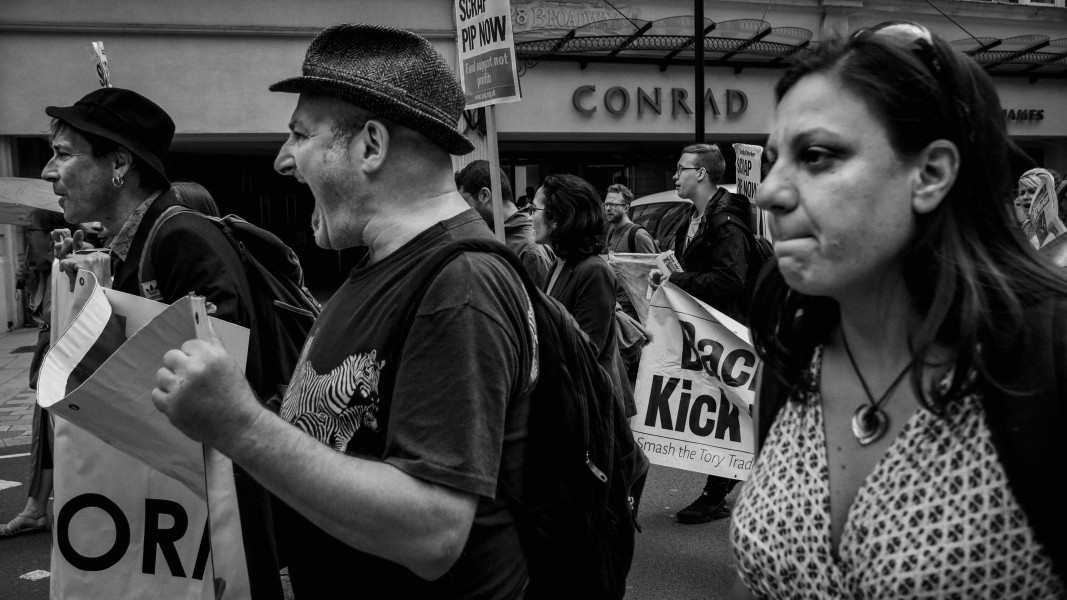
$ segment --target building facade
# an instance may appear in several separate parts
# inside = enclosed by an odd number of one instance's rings
[[[586,177],[601,191],[614,182],[627,183],[639,196],[668,189],[680,148],[694,141],[698,106],[704,106],[704,140],[719,143],[729,156],[732,142],[763,143],[773,108],[773,86],[787,64],[790,49],[887,20],[913,19],[992,64],[1000,57],[1011,59],[990,68],[1005,108],[1009,131],[1037,164],[1067,172],[1067,65],[1059,54],[1067,52],[1067,11],[1059,0],[1023,4],[964,0],[936,3],[945,16],[924,2],[897,0],[704,1],[706,46],[703,90],[695,91],[692,34],[695,21],[693,0],[622,1],[582,0],[512,0],[512,24],[519,46],[522,101],[494,108],[501,160],[518,195],[549,173],[570,172]],[[269,85],[298,71],[309,41],[322,27],[341,22],[369,22],[409,29],[429,38],[453,64],[456,56],[452,1],[371,2],[366,0],[253,0],[207,1],[115,0],[106,2],[7,0],[0,23],[0,176],[37,177],[48,158],[46,105],[68,105],[101,84],[86,48],[94,41],[104,41],[113,85],[136,90],[158,102],[173,116],[178,128],[167,166],[172,178],[197,180],[211,190],[223,213],[236,213],[280,235],[302,257],[310,286],[328,292],[358,259],[359,251],[328,252],[315,247],[308,227],[313,201],[306,188],[272,171],[273,156],[284,139],[294,97],[266,92]],[[11,291],[24,248],[20,228],[0,225],[0,285]],[[11,299],[3,309],[10,327],[22,323],[19,307]],[[476,140],[480,116],[473,112],[462,126]],[[668,59],[671,38],[680,50]],[[594,38],[609,41],[598,50]],[[580,41],[586,50],[570,51]],[[475,155],[485,155],[484,140]]]

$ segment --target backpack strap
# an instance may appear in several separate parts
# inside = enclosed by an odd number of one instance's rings
[[[737,226],[743,233],[747,247],[745,255],[747,266],[744,284],[744,297],[743,301],[746,307],[751,303],[751,299],[754,292],[756,283],[765,264],[756,239],[755,235],[744,220],[725,212],[720,212],[710,220],[709,227],[716,229],[723,226],[727,223],[731,223]]]
[[[636,237],[639,230],[644,229],[639,223],[633,222],[629,230],[628,235],[628,246],[629,252],[633,252],[635,247]]]
[[[495,240],[472,238],[466,238],[452,241],[436,251],[430,259],[422,263],[413,273],[412,284],[408,286],[409,293],[399,305],[406,307],[407,313],[411,318],[403,321],[409,328],[423,297],[437,275],[458,255],[468,252],[491,254],[502,258],[519,276],[528,295],[533,297],[540,292],[539,288],[529,275],[518,256],[503,244]],[[402,337],[407,337],[405,329]]]
[[[739,226],[749,237],[754,237],[754,235],[746,223],[741,219],[727,212],[719,212],[711,220],[711,226],[717,228],[729,222]]]
[[[735,216],[725,212],[720,212],[710,220],[709,227],[715,229],[723,226],[729,222],[737,226],[742,230],[749,248],[746,257],[750,264],[750,271],[753,263],[753,254],[759,255],[759,251],[754,234],[746,223],[741,219]],[[746,274],[747,277],[752,274]],[[755,262],[763,262],[759,260]],[[759,259],[759,256],[754,257]],[[746,286],[748,285],[746,280]]]
[[[467,238],[453,241],[438,249],[415,269],[404,292],[396,300],[396,304],[403,311],[397,325],[384,349],[386,356],[392,357],[396,363],[401,350],[409,335],[424,297],[430,286],[442,270],[456,257],[466,252],[475,252],[495,255],[503,259],[519,277],[531,302],[540,294],[540,290],[527,271],[518,256],[501,243],[495,240]],[[390,369],[382,372],[379,383],[381,391],[391,394],[395,383],[396,370]]]
[[[157,232],[164,223],[172,217],[180,213],[188,213],[201,214],[183,205],[172,205],[165,210],[155,221],[150,229],[142,251],[138,268],[138,290],[141,296],[151,300],[162,301],[162,297],[158,290],[151,258],[152,250]]]

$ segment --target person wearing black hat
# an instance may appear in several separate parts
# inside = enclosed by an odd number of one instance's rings
[[[241,260],[221,231],[205,219],[192,213],[178,214],[160,224],[149,253],[156,280],[140,282],[140,263],[150,231],[166,209],[181,204],[168,180],[164,163],[175,129],[174,122],[160,106],[136,92],[118,88],[101,88],[90,93],[70,107],[47,107],[45,112],[52,117],[50,142],[53,154],[40,175],[52,184],[68,222],[98,222],[112,234],[110,245],[114,289],[169,304],[192,292],[203,296],[216,308],[213,316],[251,329],[255,335],[252,297]],[[247,474],[234,470],[250,581],[254,598],[282,598],[282,593],[267,495]],[[261,381],[257,343],[249,343],[246,374],[251,382]],[[83,257],[65,256],[61,248],[61,268],[73,277]],[[78,233],[72,241],[81,241]]]
[[[189,436],[218,449],[246,468],[293,509],[283,539],[296,598],[336,597],[341,589],[363,598],[522,598],[528,577],[517,530],[498,488],[518,485],[527,410],[536,357],[531,305],[516,272],[496,257],[473,252],[451,261],[431,283],[405,340],[392,339],[404,307],[398,306],[418,265],[454,238],[493,238],[487,225],[456,190],[450,155],[470,153],[473,145],[454,129],[464,109],[464,95],[454,73],[428,41],[412,33],[371,25],[339,25],[320,32],[308,49],[301,76],[274,84],[270,90],[300,94],[274,168],[308,185],[316,198],[311,224],[317,244],[326,248],[368,247],[369,254],[326,305],[307,342],[278,417],[259,407],[233,362],[219,346],[193,340],[166,355],[153,395],[155,405]]]

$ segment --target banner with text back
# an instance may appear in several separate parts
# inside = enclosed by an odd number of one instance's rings
[[[636,440],[652,463],[736,479],[747,479],[753,460],[753,428],[751,416],[758,359],[749,342],[748,329],[669,283],[664,283],[651,298],[646,324],[654,339],[643,351],[635,391],[638,412],[631,420],[631,427]]]

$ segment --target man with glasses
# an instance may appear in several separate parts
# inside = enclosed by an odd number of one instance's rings
[[[608,229],[606,237],[605,251],[620,253],[659,253],[655,242],[649,233],[640,225],[630,220],[628,212],[629,207],[634,198],[633,194],[624,184],[614,184],[608,187],[604,205]]]
[[[681,224],[675,235],[675,253],[684,271],[670,274],[668,281],[684,291],[735,319],[747,324],[747,306],[742,306],[748,270],[749,245],[744,229],[750,223],[752,212],[749,200],[743,196],[730,193],[718,186],[725,168],[725,161],[719,148],[712,144],[698,144],[685,147],[677,165],[674,179],[678,195],[693,202],[690,218]],[[737,481],[709,475],[701,496],[689,506],[677,513],[678,522],[686,524],[702,523],[729,516],[730,510],[725,499]],[[650,281],[659,285],[655,269]]]

